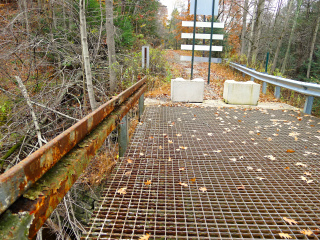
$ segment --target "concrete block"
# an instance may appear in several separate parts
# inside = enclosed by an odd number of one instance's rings
[[[203,102],[204,92],[204,80],[199,78],[198,78],[191,80],[185,80],[182,78],[178,78],[176,79],[172,79],[171,82],[171,100],[174,102]]]
[[[257,105],[258,103],[259,96],[260,90],[260,84],[255,83],[251,81],[243,82],[239,82],[232,80],[226,80],[224,84],[223,98],[226,103],[240,105]]]

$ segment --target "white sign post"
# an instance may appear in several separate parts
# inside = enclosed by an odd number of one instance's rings
[[[149,69],[149,46],[143,46],[142,49],[142,69],[147,68],[145,69]]]

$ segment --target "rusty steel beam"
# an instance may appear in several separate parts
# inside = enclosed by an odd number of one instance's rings
[[[86,168],[90,160],[96,153],[102,145],[109,134],[116,128],[120,121],[136,103],[141,95],[146,91],[147,85],[145,84],[106,118],[88,135],[75,147],[68,153],[33,185],[13,204],[0,216],[0,239],[32,239],[65,195],[70,189],[74,183]]]
[[[20,196],[33,184],[51,168],[66,154],[89,133],[111,113],[115,108],[121,104],[131,95],[144,84],[146,83],[146,76],[137,83],[110,100],[72,126],[35,152],[0,176],[0,214],[3,212]]]

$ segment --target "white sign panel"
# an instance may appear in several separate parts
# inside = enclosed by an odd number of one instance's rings
[[[212,15],[212,4],[214,1],[214,16],[217,16],[218,14],[218,6],[219,0],[197,0],[197,15]],[[191,15],[195,13],[194,12],[195,0],[191,0],[190,7],[190,13]]]

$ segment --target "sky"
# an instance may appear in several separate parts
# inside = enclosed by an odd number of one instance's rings
[[[160,1],[163,5],[167,6],[168,12],[168,16],[170,19],[171,13],[173,10],[176,4],[176,6],[181,5],[181,3],[186,3],[186,5],[188,1],[186,0],[160,0]]]

